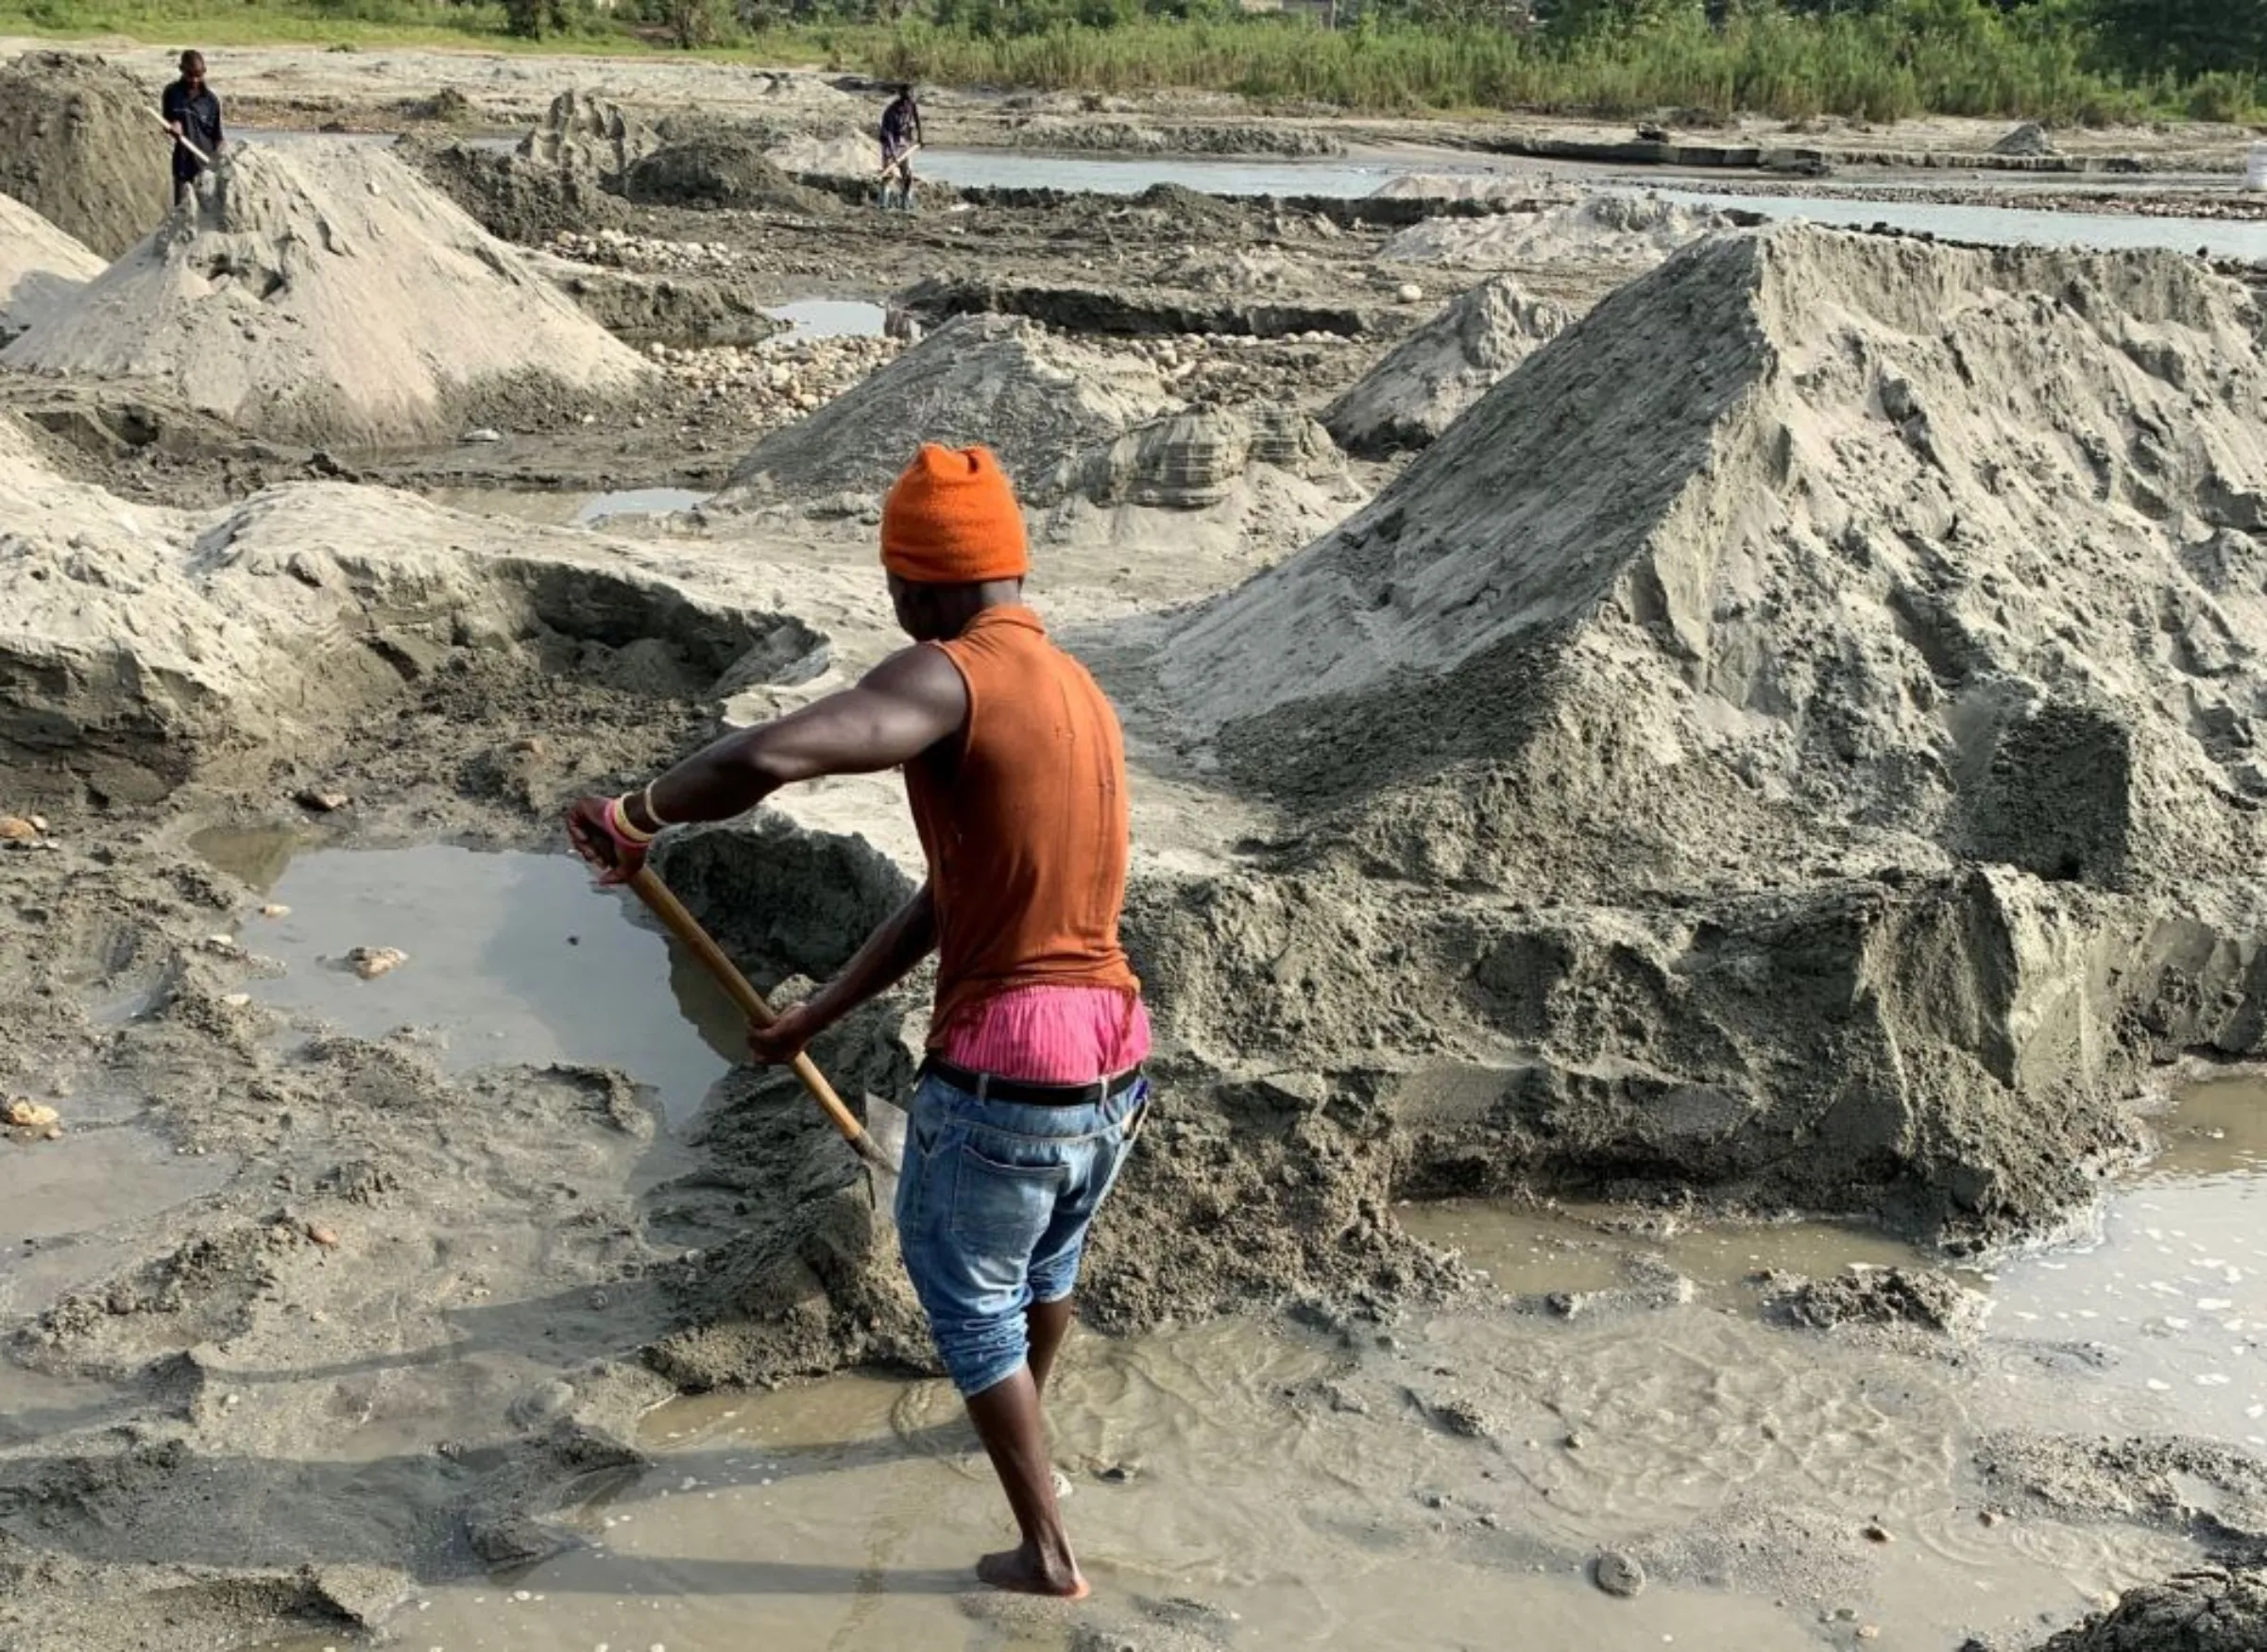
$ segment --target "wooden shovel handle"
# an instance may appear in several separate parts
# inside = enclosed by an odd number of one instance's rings
[[[776,1012],[690,912],[649,867],[642,867],[629,879],[629,887],[663,925],[700,959],[752,1024],[767,1029],[778,1018]],[[807,1052],[799,1052],[793,1063],[795,1073],[847,1141],[866,1157],[878,1154],[863,1125],[850,1111]]]

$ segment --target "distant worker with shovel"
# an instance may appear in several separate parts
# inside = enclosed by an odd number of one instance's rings
[[[879,175],[880,201],[885,210],[889,207],[894,188],[901,208],[912,211],[916,181],[912,167],[912,155],[924,145],[921,119],[911,84],[902,84],[881,116],[880,134],[882,163]]]
[[[225,141],[220,102],[206,81],[206,63],[200,52],[189,49],[179,59],[180,78],[164,89],[161,110],[162,121],[174,137],[172,170],[176,206],[194,190],[197,179],[217,158]]]
[[[981,1558],[978,1576],[1002,1589],[1077,1599],[1087,1592],[1060,1516],[1040,1400],[1072,1318],[1072,1295],[1090,1222],[1114,1184],[1146,1106],[1150,1023],[1117,931],[1129,860],[1130,821],[1120,726],[1087,671],[1053,644],[1021,595],[1029,560],[1023,519],[1010,483],[989,451],[924,445],[885,501],[880,543],[897,623],[915,639],[857,683],[774,723],[724,737],[635,792],[578,802],[569,822],[575,844],[610,883],[638,876],[654,837],[673,824],[728,820],[792,782],[900,766],[928,864],[928,880],[823,989],[749,1037],[758,1061],[779,1064],[937,951],[935,1000],[895,1204],[902,1255],[944,1360],[999,1477],[1022,1534],[1021,1547]]]

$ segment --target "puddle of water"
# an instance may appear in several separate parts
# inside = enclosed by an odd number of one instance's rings
[[[1328,1375],[1338,1360],[1321,1346],[1239,1321],[1128,1342],[1073,1341],[1050,1405],[1057,1459],[1075,1478],[1069,1511],[1096,1597],[1078,1615],[1126,1622],[1134,1597],[1201,1596],[1227,1644],[1340,1648],[1495,1643],[1505,1621],[1519,1621],[1532,1644],[1570,1645],[1610,1621],[1628,1645],[1673,1643],[1708,1652],[1795,1652],[1816,1644],[1797,1616],[1761,1601],[1657,1586],[1635,1603],[1607,1602],[1569,1565],[1543,1576],[1523,1563],[1490,1563],[1446,1535],[1407,1549],[1362,1532],[1377,1507],[1407,1505],[1413,1470],[1401,1424],[1318,1427],[1310,1411],[1283,1400]],[[1053,1650],[1073,1645],[1071,1613],[1019,1608],[973,1590],[967,1569],[977,1550],[1005,1544],[1013,1534],[997,1487],[948,1388],[853,1375],[802,1389],[681,1401],[649,1419],[645,1443],[662,1458],[644,1481],[577,1517],[593,1545],[510,1580],[435,1590],[410,1638],[452,1649],[664,1644],[673,1652],[724,1652],[746,1645],[751,1622],[783,1652],[853,1645]],[[1096,1479],[1094,1465],[1134,1460],[1138,1472],[1123,1486]]]
[[[1991,1269],[1954,1269],[1964,1283],[1990,1296],[1986,1346],[2003,1365],[2036,1359],[2044,1348],[2080,1348],[2093,1426],[2183,1430],[2267,1450],[2267,1079],[2236,1076],[2192,1085],[2159,1125],[2166,1150],[2145,1171],[2105,1201],[2092,1235],[2079,1241],[2016,1254]],[[1598,1290],[1629,1284],[1628,1264],[1641,1258],[1663,1264],[1696,1282],[1700,1303],[1754,1314],[1760,1297],[1745,1282],[1764,1268],[1829,1278],[1853,1266],[1944,1266],[1929,1252],[1873,1231],[1825,1223],[1688,1228],[1658,1239],[1601,1232],[1599,1225],[1631,1218],[1615,1208],[1571,1206],[1553,1213],[1456,1201],[1397,1211],[1406,1229],[1462,1256],[1508,1294]]]
[[[60,1140],[22,1144],[0,1139],[0,1320],[39,1314],[61,1295],[102,1277],[129,1259],[132,1247],[113,1235],[223,1186],[235,1167],[231,1159],[180,1156],[153,1134],[75,1097],[55,1101],[65,1119],[66,1133]],[[14,1373],[0,1367],[0,1385],[13,1384]]]
[[[552,527],[595,527],[615,517],[661,516],[692,509],[710,497],[707,492],[673,486],[656,486],[595,493],[484,488],[438,488],[425,495],[435,503],[477,515]]]
[[[1208,194],[1351,198],[1369,195],[1390,177],[1412,170],[1440,170],[1405,164],[1350,164],[1341,161],[1270,161],[1109,158],[928,148],[921,151],[919,172],[957,187],[1039,188],[1116,195],[1136,195],[1163,181]]]
[[[1493,1645],[1515,1620],[1526,1643],[1777,1652],[1819,1646],[1820,1591],[1914,1646],[1955,1643],[1969,1629],[2078,1612],[2091,1596],[2181,1564],[2184,1544],[2137,1532],[1980,1525],[1961,1479],[1979,1412],[1974,1373],[1931,1362],[1867,1354],[1696,1308],[1586,1325],[1466,1310],[1399,1330],[1401,1363],[1370,1373],[1335,1345],[1243,1320],[1120,1342],[1074,1337],[1049,1402],[1055,1457],[1075,1487],[1067,1510],[1096,1596],[1081,1614],[1100,1624],[1134,1620],[1141,1597],[1203,1601],[1225,1645],[1343,1647]],[[1074,1644],[1064,1614],[986,1610],[966,1572],[975,1552],[1011,1541],[1006,1510],[957,1403],[945,1386],[852,1375],[796,1389],[686,1399],[651,1415],[641,1439],[657,1463],[640,1481],[572,1516],[589,1546],[511,1578],[438,1587],[409,1621],[407,1642],[506,1652],[597,1643],[738,1652],[753,1621],[784,1652],[855,1644],[1059,1649]],[[1720,1530],[1727,1554],[1784,1544],[1754,1511],[1791,1510],[1832,1532],[1884,1519],[1903,1540],[1869,1577],[1752,1572],[1726,1591],[1656,1585],[1636,1602],[1610,1601],[1588,1584],[1583,1562],[1602,1545]],[[1458,1439],[1414,1419],[1414,1385],[1484,1396],[1492,1438]],[[1098,1477],[1112,1463],[1134,1470],[1122,1485]],[[2032,1412],[2038,1378],[2012,1405]]]
[[[657,932],[629,921],[626,895],[594,893],[584,867],[567,855],[480,852],[445,844],[384,850],[307,849],[291,832],[200,833],[197,849],[288,911],[281,919],[247,915],[238,937],[248,952],[281,962],[281,978],[249,984],[254,997],[280,1010],[369,1038],[409,1026],[430,1032],[446,1058],[457,1066],[560,1063],[616,1065],[656,1088],[672,1117],[688,1116],[727,1068],[742,1030],[737,1013],[696,963]],[[363,980],[342,961],[356,946],[400,948],[408,961],[377,979]]]
[[[588,498],[571,518],[572,525],[590,526],[618,516],[663,516],[697,507],[709,497],[706,492],[677,487],[660,486],[601,493]]]
[[[860,300],[813,298],[794,300],[767,311],[768,315],[789,324],[791,339],[812,339],[851,336],[878,338],[886,333],[886,311],[882,305]]]
[[[1865,229],[1879,224],[1912,232],[1931,232],[1952,240],[2004,245],[2018,244],[2105,249],[2166,248],[2185,252],[2206,251],[2215,257],[2267,263],[2267,223],[2113,214],[2071,213],[1995,206],[1755,196],[1723,196],[1696,191],[1662,188],[1656,193],[1690,205],[1741,208],[1776,219],[1802,218],[1824,226]]]
[[[2140,1179],[2105,1203],[2096,1235],[2086,1242],[2019,1257],[2001,1269],[1993,1287],[1995,1337],[2093,1344],[2103,1367],[2093,1378],[2105,1405],[2141,1426],[2166,1424],[2267,1450],[2267,1081],[2244,1076],[2193,1086],[2161,1127],[2167,1150]]]
[[[1859,1226],[1812,1220],[1752,1226],[1675,1225],[1659,1238],[1610,1229],[1629,1226],[1636,1213],[1608,1205],[1563,1204],[1548,1209],[1518,1210],[1480,1201],[1450,1201],[1397,1206],[1395,1216],[1405,1229],[1442,1250],[1454,1251],[1498,1289],[1512,1296],[1596,1291],[1630,1285],[1629,1263],[1641,1259],[1663,1265],[1694,1282],[1704,1304],[1756,1314],[1762,1297],[1751,1286],[1752,1275],[1769,1269],[1829,1277],[1852,1267],[1942,1266],[1930,1252],[1887,1235]]]

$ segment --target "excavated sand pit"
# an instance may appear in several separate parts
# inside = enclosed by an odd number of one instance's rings
[[[1975,1330],[1972,1297],[2051,1317],[2097,1311],[2029,1282],[1996,1298],[1997,1243],[2054,1230],[2149,1145],[2140,1109],[2183,1060],[2259,1054],[2256,719],[2267,368],[2252,298],[2183,258],[1975,252],[1788,228],[1689,247],[1513,363],[1427,328],[1364,396],[1438,434],[1398,474],[1346,459],[1313,419],[1366,362],[1110,343],[994,315],[959,319],[746,454],[725,497],[641,538],[501,522],[335,481],[197,509],[122,502],[0,432],[0,812],[42,817],[0,862],[16,946],[0,969],[0,1092],[57,1108],[63,1138],[0,1141],[0,1169],[41,1164],[46,1213],[110,1175],[132,1191],[102,1225],[45,1215],[0,1307],[0,1639],[31,1652],[352,1643],[728,1645],[759,1619],[788,1646],[886,1628],[911,1643],[1210,1647],[1484,1639],[1513,1613],[1561,1639],[1745,1648],[2037,1642],[2118,1591],[2216,1561],[2240,1581],[2144,1590],[2085,1639],[2239,1607],[2267,1525],[2249,1448],[2248,1254],[2184,1252],[2150,1276],[2183,1300],[2100,1329]],[[734,1033],[687,966],[559,855],[556,812],[583,788],[632,782],[715,730],[843,684],[893,645],[870,513],[914,437],[996,442],[1031,500],[1039,603],[1124,707],[1137,810],[1127,936],[1156,1005],[1163,1110],[1098,1237],[1061,1422],[1100,1595],[1081,1620],[966,1598],[963,1569],[998,1515],[940,1388],[868,1183],[791,1081],[722,1065]],[[767,987],[828,973],[918,875],[901,798],[882,775],[793,793],[757,821],[673,842],[664,872]],[[1764,1294],[1637,1239],[1670,1224],[1796,1209],[1877,1218],[1883,1232],[1767,1253],[1817,1275]],[[904,1095],[924,1025],[918,979],[816,1052],[846,1094]],[[1406,1201],[1557,1193],[1600,1200],[1590,1239],[1546,1210],[1500,1263]],[[516,255],[418,206],[420,235],[519,291]],[[331,227],[422,187],[393,162],[317,214]],[[1956,1286],[1906,1244],[1981,1253]],[[2157,1397],[2208,1356],[2227,1391]],[[1882,1258],[1894,1278],[1838,1280],[1836,1263]]]

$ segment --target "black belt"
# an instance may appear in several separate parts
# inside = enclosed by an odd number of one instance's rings
[[[1047,1083],[1005,1079],[966,1069],[931,1054],[924,1062],[921,1071],[983,1099],[994,1099],[1015,1104],[1045,1106],[1103,1105],[1119,1098],[1140,1081],[1143,1070],[1138,1064],[1122,1072],[1080,1084]]]

